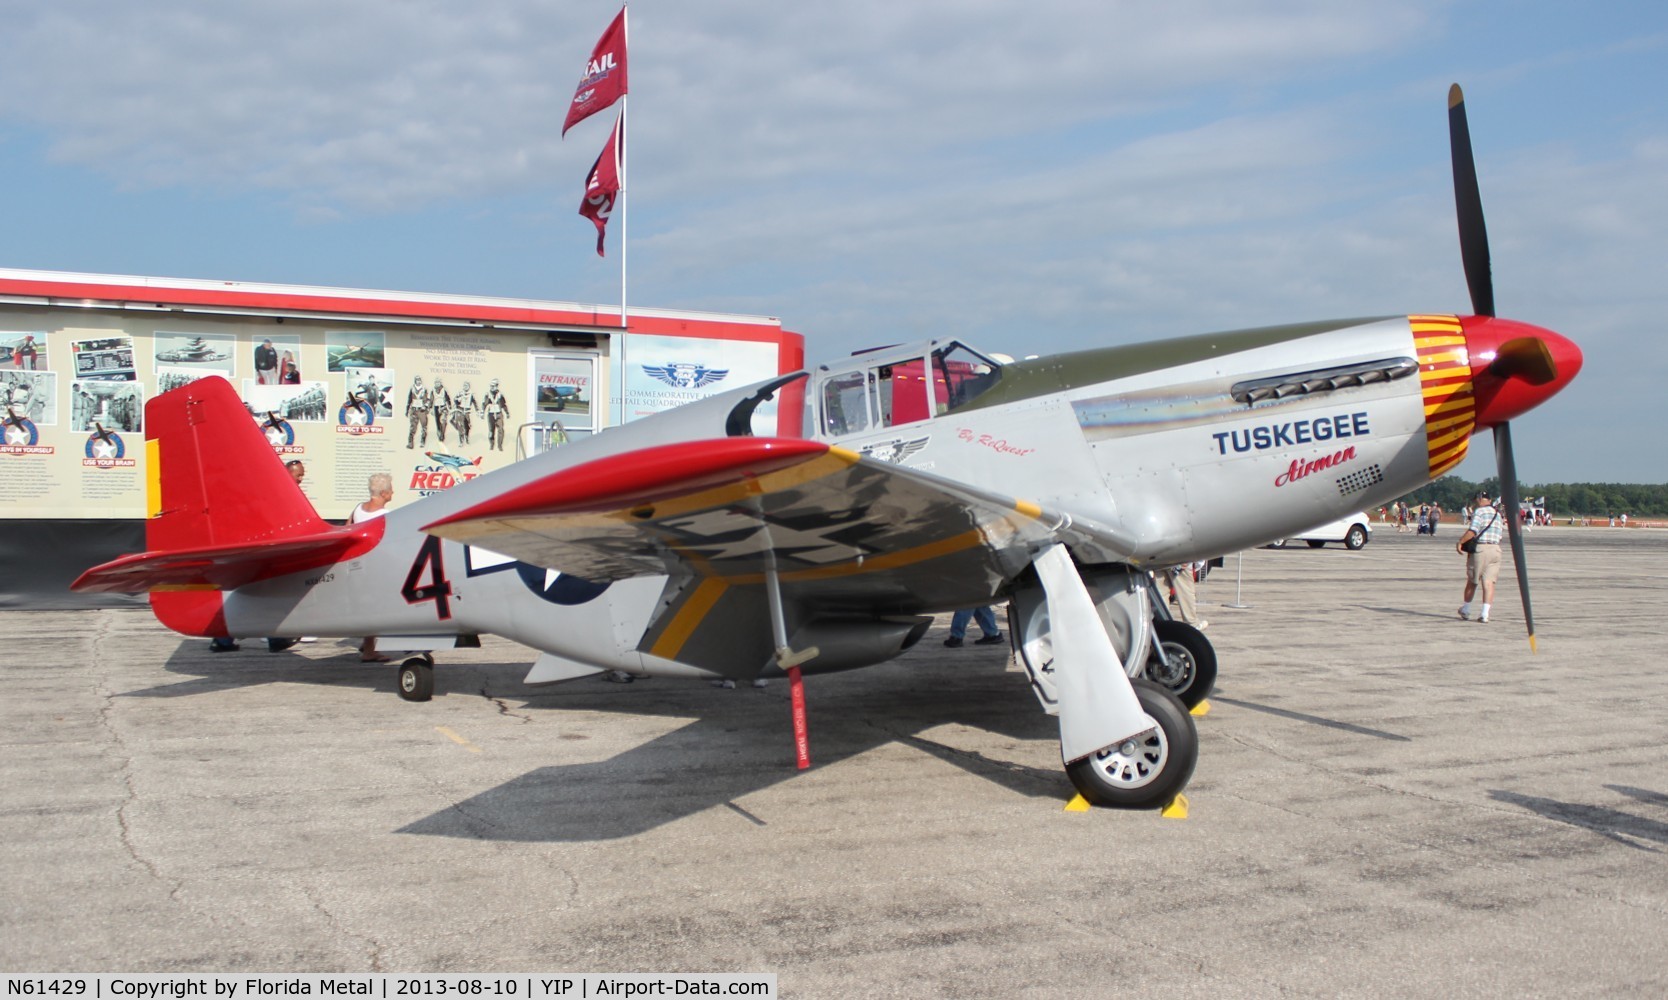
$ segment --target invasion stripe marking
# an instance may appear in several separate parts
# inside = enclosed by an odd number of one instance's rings
[[[653,655],[674,660],[696,628],[717,603],[729,586],[728,582],[722,578],[708,577],[700,583],[670,621],[649,651]]]

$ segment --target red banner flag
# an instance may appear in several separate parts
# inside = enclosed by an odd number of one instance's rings
[[[627,78],[626,11],[624,7],[600,38],[587,61],[584,74],[572,99],[562,130],[563,136],[575,124],[593,114],[605,110],[628,92]]]
[[[619,153],[622,119],[618,117],[610,138],[588,174],[585,193],[578,214],[592,220],[597,229],[597,254],[604,257],[604,242],[607,224],[612,214],[620,188]]]

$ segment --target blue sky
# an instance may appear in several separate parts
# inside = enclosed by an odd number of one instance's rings
[[[949,334],[1015,356],[1306,319],[1468,309],[1453,220],[1444,99],[1450,82],[1464,85],[1491,238],[1499,313],[1564,332],[1586,350],[1586,370],[1561,397],[1514,424],[1519,472],[1527,482],[1667,480],[1668,290],[1668,7],[1652,3],[1235,1],[836,2],[807,5],[641,0],[631,6],[629,257],[632,304],[774,315],[805,336],[812,360],[882,343]],[[584,176],[606,137],[608,114],[559,135],[561,118],[591,45],[617,9],[615,2],[246,0],[240,3],[0,0],[0,175],[12,197],[0,235],[0,266],[618,302],[618,260],[595,257],[591,225],[576,214]],[[1460,473],[1477,480],[1493,472],[1492,447],[1480,439]]]

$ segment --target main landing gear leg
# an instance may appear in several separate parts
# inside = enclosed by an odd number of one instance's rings
[[[776,665],[786,673],[789,679],[791,709],[797,769],[803,770],[810,767],[808,744],[808,725],[800,665],[819,655],[819,649],[815,646],[799,652],[789,649],[784,610],[777,571],[773,562],[765,571],[765,583],[772,629]]]
[[[1065,548],[1056,543],[1032,560],[1045,593],[1053,654],[1052,669],[1057,690],[1062,760],[1075,787],[1089,803],[1128,808],[1160,808],[1171,802],[1191,777],[1197,758],[1197,734],[1186,708],[1170,693],[1146,680],[1131,682],[1084,583]]]

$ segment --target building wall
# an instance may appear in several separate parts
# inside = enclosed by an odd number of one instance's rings
[[[184,381],[225,377],[238,391],[280,458],[305,462],[304,490],[325,519],[342,519],[364,496],[371,473],[391,472],[398,504],[410,503],[547,447],[589,436],[617,423],[798,368],[803,362],[802,339],[769,320],[647,311],[622,332],[615,316],[538,328],[484,325],[477,317],[498,316],[476,299],[378,298],[363,310],[329,311],[334,290],[287,289],[241,311],[237,302],[220,302],[211,312],[170,308],[170,300],[212,293],[147,287],[143,306],[109,291],[140,279],[111,279],[96,286],[106,302],[63,296],[24,298],[43,284],[39,272],[0,272],[0,580],[0,607],[79,606],[63,589],[79,570],[130,549],[147,512],[143,401]],[[433,393],[437,383],[456,402],[467,382],[472,400],[465,440],[460,419],[448,414],[443,435],[435,406],[407,414],[415,381]],[[756,433],[798,433],[798,398],[780,407],[760,408]],[[506,412],[502,444],[491,439],[487,400],[495,382]],[[257,371],[257,355],[269,341],[281,369]],[[518,305],[523,322],[542,319],[537,306]],[[287,361],[296,367],[292,383],[280,378]],[[282,306],[305,298],[305,313]],[[47,538],[55,548],[48,560],[40,548]]]

